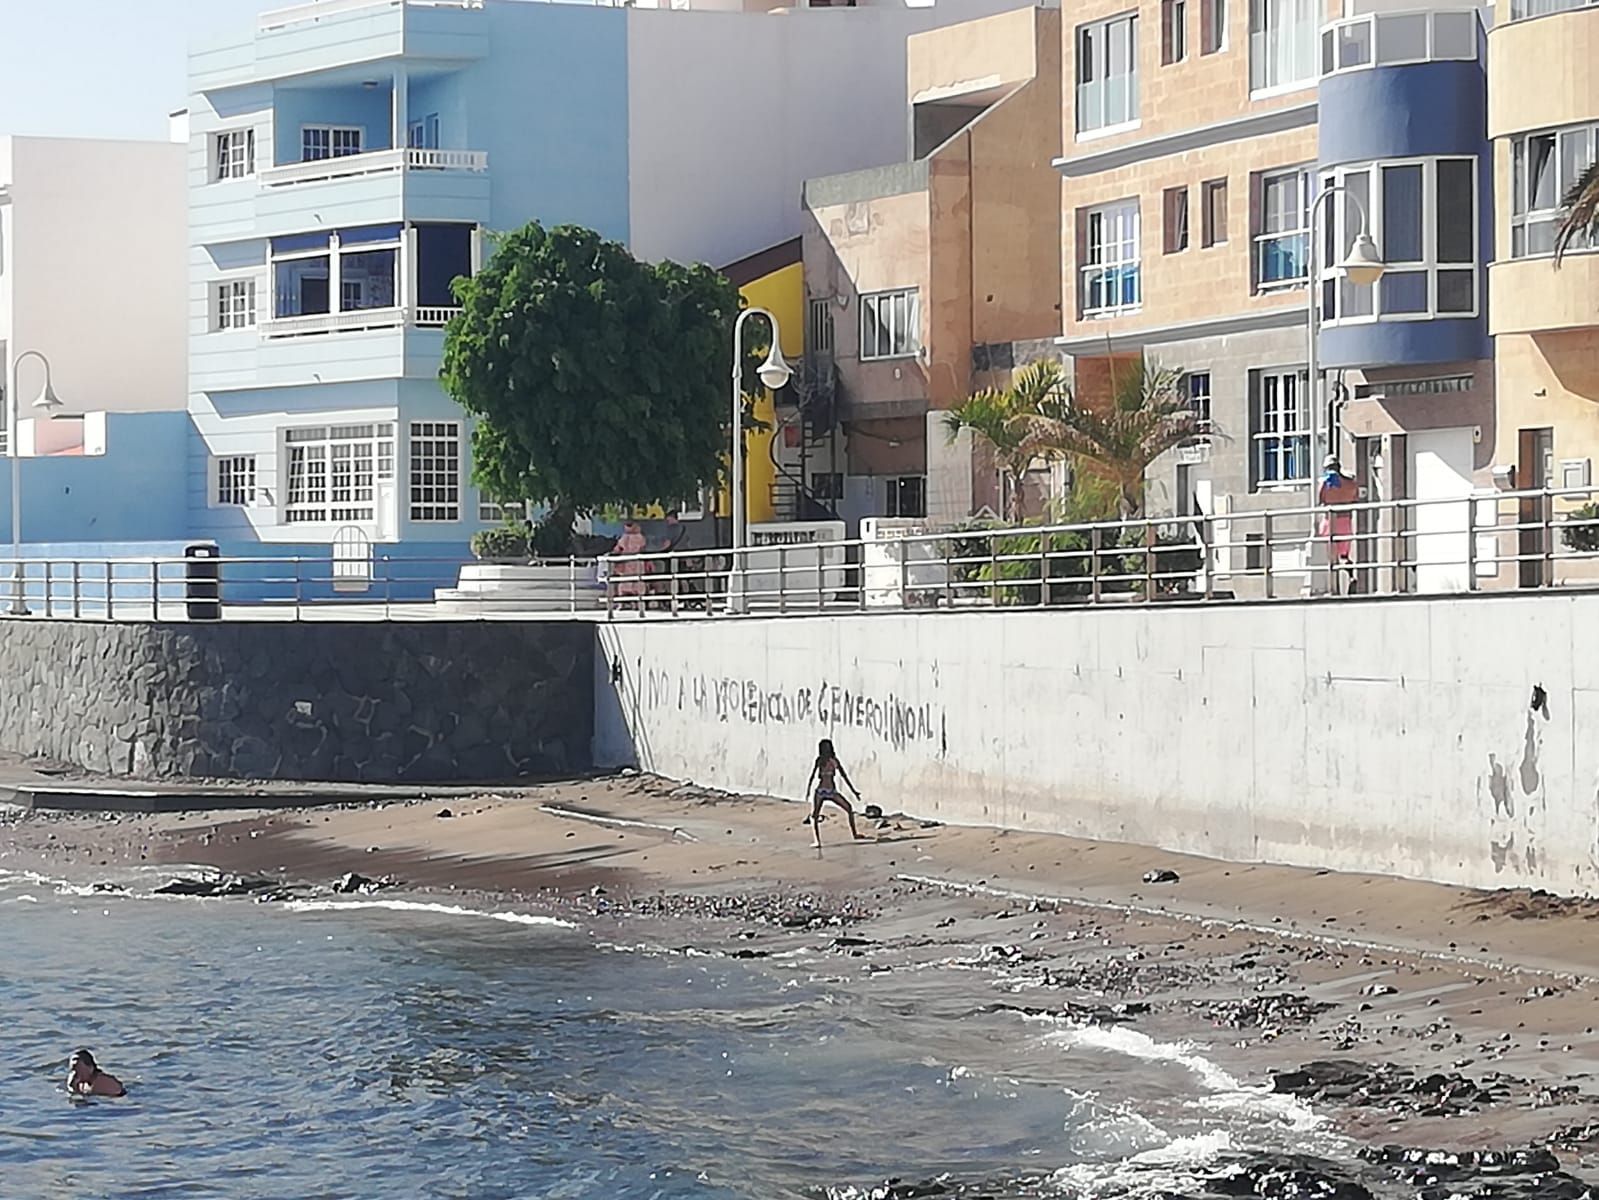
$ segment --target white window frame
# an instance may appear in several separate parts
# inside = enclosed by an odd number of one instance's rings
[[[211,135],[211,151],[210,166],[212,182],[222,182],[249,178],[255,174],[256,143],[254,126],[246,128],[222,130]]]
[[[1107,317],[1137,312],[1141,309],[1141,228],[1139,199],[1130,198],[1088,209],[1084,212],[1083,259],[1079,272],[1081,310],[1084,317]],[[1115,283],[1115,298],[1109,302],[1090,303],[1095,279]],[[1129,273],[1132,281],[1132,297],[1128,298],[1124,284]],[[1096,222],[1101,235],[1095,240]]]
[[[411,149],[438,149],[440,145],[440,119],[438,113],[429,113],[422,117],[408,121],[407,131],[407,147]]]
[[[258,485],[257,456],[253,454],[212,456],[210,474],[209,503],[211,507],[253,507],[260,493]]]
[[[916,357],[920,350],[920,311],[919,288],[900,288],[860,294],[859,345],[861,361],[883,361]],[[887,351],[883,352],[880,335],[868,346],[868,315],[873,318],[877,332],[887,331]]]
[[[462,480],[462,427],[459,421],[411,421],[408,430],[408,518],[415,523],[453,523],[461,520]],[[453,469],[443,472],[436,471],[437,465],[453,462]]]
[[[1075,138],[1080,141],[1109,136],[1138,128],[1140,123],[1138,18],[1135,10],[1081,25],[1074,30],[1075,87],[1074,98]],[[1127,53],[1123,61],[1112,63],[1111,58],[1112,26],[1127,25],[1126,34]],[[1108,119],[1109,97],[1117,94],[1125,107],[1125,115],[1116,120]]]
[[[1259,181],[1260,210],[1258,214],[1259,228],[1254,234],[1256,291],[1263,292],[1304,286],[1309,279],[1310,221],[1313,182],[1312,167],[1302,165],[1260,173]],[[1268,254],[1272,248],[1298,240],[1300,271],[1294,275],[1268,280],[1266,268]],[[1297,211],[1273,213],[1268,202],[1268,193],[1274,185],[1279,185],[1294,180],[1298,196]],[[1290,223],[1286,221],[1290,216],[1298,219]]]
[[[1599,0],[1512,0],[1510,18],[1512,22],[1583,9],[1599,1]]]
[[[1310,480],[1313,467],[1309,461],[1309,392],[1306,367],[1257,368],[1253,373],[1250,401],[1250,488],[1257,492],[1301,487]],[[1304,474],[1288,475],[1288,464],[1295,458],[1304,463]],[[1276,417],[1280,428],[1265,428],[1268,411]],[[1278,477],[1268,479],[1265,468],[1268,462],[1274,462]],[[1283,395],[1285,383],[1289,384],[1294,394],[1285,400]],[[1273,402],[1268,410],[1268,393]]]
[[[1553,257],[1552,245],[1563,213],[1562,201],[1586,165],[1594,161],[1596,143],[1599,143],[1599,124],[1583,123],[1535,130],[1515,135],[1511,140],[1511,189],[1509,258],[1516,259]],[[1532,179],[1528,171],[1528,153],[1532,141],[1539,138],[1552,138],[1550,168],[1553,172],[1552,204],[1533,208]],[[1546,227],[1550,249],[1526,250],[1533,227]],[[1580,139],[1583,155],[1576,163],[1566,163],[1565,146],[1576,145]],[[1592,249],[1585,238],[1578,237],[1571,245],[1571,253]]]
[[[833,354],[835,346],[835,332],[831,299],[826,297],[810,299],[808,305],[809,329],[809,345],[812,353],[821,354]]]
[[[1445,9],[1431,12],[1367,13],[1329,23],[1321,31],[1321,72],[1323,76],[1359,70],[1434,61],[1475,61],[1478,56],[1479,19],[1472,9]],[[1399,27],[1396,23],[1411,20],[1424,21],[1425,34],[1421,54],[1398,52],[1392,32]],[[1470,32],[1470,52],[1463,54],[1441,48],[1440,28],[1461,21],[1456,33]]]
[[[393,481],[393,421],[356,421],[318,426],[296,426],[283,429],[280,439],[280,521],[284,524],[376,524],[380,482]]]
[[[213,282],[210,291],[210,327],[213,332],[225,332],[252,329],[257,326],[259,285],[257,276],[252,275],[226,277]]]
[[[492,499],[487,493],[479,491],[478,518],[483,524],[503,524],[509,516],[519,519],[525,519],[525,505],[521,502],[501,503]]]
[[[1322,23],[1319,0],[1249,0],[1249,75],[1251,97],[1258,98],[1314,87],[1319,79],[1319,34]],[[1296,38],[1302,39],[1302,46],[1289,44]]]
[[[1332,202],[1319,257],[1321,324],[1326,327],[1400,321],[1475,319],[1482,315],[1484,280],[1481,222],[1480,163],[1474,155],[1446,155],[1385,160],[1342,167],[1321,176],[1323,190],[1332,184],[1346,185],[1351,176],[1366,175],[1367,213],[1366,231],[1372,235],[1385,262],[1384,276],[1372,285],[1355,285],[1342,278],[1336,267],[1352,244],[1360,218],[1353,205]],[[1384,206],[1381,169],[1410,166],[1422,167],[1421,223],[1422,227],[1422,253],[1420,259],[1396,259],[1383,234]],[[1471,164],[1471,221],[1472,255],[1470,262],[1439,262],[1437,243],[1438,222],[1437,195],[1438,164],[1442,162],[1467,162]],[[1395,274],[1426,273],[1427,302],[1423,311],[1384,312],[1383,306],[1383,282]],[[1469,310],[1440,311],[1438,303],[1439,272],[1468,272],[1472,275],[1473,301]],[[1343,315],[1345,298],[1356,287],[1371,296],[1371,312]],[[1331,307],[1325,302],[1330,285],[1335,300]]]
[[[1180,380],[1181,393],[1194,415],[1197,432],[1208,433],[1212,428],[1212,376],[1210,371],[1184,372]]]
[[[346,126],[321,123],[301,124],[300,133],[301,162],[306,162],[358,155],[365,152],[365,128],[361,126]],[[308,155],[307,136],[312,133],[326,133],[328,154]],[[339,144],[342,138],[345,144],[341,149]],[[353,136],[354,148],[349,144]]]

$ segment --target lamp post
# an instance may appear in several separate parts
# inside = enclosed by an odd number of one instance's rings
[[[39,350],[28,350],[18,355],[12,365],[11,385],[7,395],[7,436],[8,452],[11,459],[11,522],[13,561],[13,593],[9,611],[14,616],[29,615],[25,600],[25,579],[21,554],[21,514],[19,394],[21,364],[28,358],[37,358],[44,367],[45,377],[43,388],[32,404],[33,408],[47,413],[61,407],[62,403],[54,392],[51,380],[51,366],[47,357]]]
[[[780,325],[773,314],[763,308],[753,307],[741,312],[735,323],[733,334],[731,467],[729,501],[732,519],[732,577],[729,590],[729,611],[740,611],[742,607],[743,579],[740,573],[746,533],[746,513],[743,472],[743,374],[742,336],[745,323],[750,317],[759,315],[767,320],[772,330],[771,350],[766,360],[758,370],[759,379],[767,388],[776,391],[788,383],[792,373],[780,351]]]
[[[1368,232],[1366,210],[1358,195],[1343,185],[1331,184],[1321,191],[1311,206],[1309,225],[1309,271],[1307,293],[1307,385],[1309,392],[1309,474],[1312,508],[1317,498],[1316,481],[1319,459],[1321,402],[1317,357],[1318,301],[1321,284],[1317,267],[1317,216],[1333,195],[1343,192],[1352,203],[1359,217],[1358,231],[1349,253],[1337,266],[1337,270],[1352,282],[1361,285],[1373,285],[1387,268]]]

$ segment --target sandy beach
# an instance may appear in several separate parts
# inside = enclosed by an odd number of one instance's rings
[[[1592,935],[1599,904],[1514,892],[1484,893],[1401,880],[1189,858],[1131,846],[888,818],[860,823],[867,840],[851,841],[841,814],[823,821],[823,848],[813,849],[804,807],[767,798],[730,796],[640,774],[536,786],[511,792],[302,811],[96,817],[10,812],[0,827],[0,868],[92,883],[142,865],[182,878],[199,865],[268,880],[296,895],[321,894],[348,873],[394,885],[380,893],[431,896],[455,904],[564,915],[606,939],[635,938],[753,959],[825,941],[850,969],[869,973],[948,965],[976,1007],[1011,1007],[1093,1027],[1133,1031],[1163,1045],[1191,1044],[1243,1081],[1300,1097],[1362,1143],[1470,1151],[1552,1146],[1565,1170],[1583,1179],[1599,1177],[1599,953]]]

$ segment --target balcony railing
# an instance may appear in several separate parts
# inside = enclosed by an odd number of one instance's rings
[[[1478,55],[1478,18],[1472,9],[1370,13],[1338,21],[1324,27],[1321,35],[1322,75],[1329,75],[1347,71],[1437,61],[1474,61]]]
[[[457,307],[421,306],[414,308],[389,307],[271,318],[261,322],[259,327],[262,338],[273,339],[380,330],[409,326],[420,328],[442,328],[461,310]]]
[[[272,167],[261,171],[259,177],[262,187],[272,188],[407,171],[457,171],[482,172],[488,169],[488,155],[481,151],[413,148],[406,148],[324,158]]]
[[[310,2],[274,10],[262,14],[259,20],[259,29],[265,33],[300,24],[319,22],[328,18],[371,10],[382,10],[410,6],[443,8],[482,9],[484,0],[314,0]]]

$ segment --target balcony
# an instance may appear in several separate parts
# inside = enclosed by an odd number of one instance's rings
[[[305,184],[418,171],[433,172],[450,171],[480,173],[488,170],[487,152],[428,148],[408,148],[329,157],[276,166],[260,171],[259,182],[263,188],[274,189]]]
[[[262,13],[258,26],[261,32],[272,32],[300,25],[319,23],[332,18],[354,14],[367,14],[408,7],[431,8],[482,9],[484,0],[313,0],[309,2]]]
[[[259,326],[261,337],[268,339],[329,334],[364,332],[394,328],[441,329],[462,310],[458,307],[436,306],[390,307],[274,318],[262,321]]]

